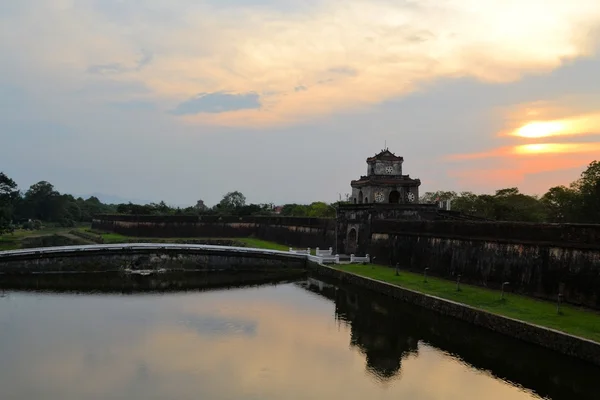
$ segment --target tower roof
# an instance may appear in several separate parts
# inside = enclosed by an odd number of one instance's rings
[[[367,157],[367,162],[370,162],[378,160],[395,161],[403,161],[403,157],[399,156],[397,156],[386,148],[379,153],[372,157],[368,158]]]

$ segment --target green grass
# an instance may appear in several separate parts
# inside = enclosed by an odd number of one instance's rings
[[[423,275],[400,270],[399,276],[395,276],[395,269],[388,267],[370,264],[366,265],[337,265],[336,268],[340,270],[390,283],[399,286],[465,304],[497,314],[554,329],[596,341],[600,343],[600,313],[563,304],[561,308],[561,314],[557,313],[556,304],[510,293],[505,293],[505,299],[501,300],[501,292],[470,285],[460,284],[461,291],[457,291],[456,283],[446,280],[432,277],[428,277],[425,283]]]
[[[274,250],[289,251],[289,246],[284,245],[273,242],[252,238],[210,238],[188,237],[181,237],[179,238],[160,238],[161,241],[168,242],[177,242],[195,240],[200,240],[204,239],[209,240],[230,240],[244,244],[249,247]],[[126,236],[121,234],[87,230],[86,231],[102,237],[105,243],[117,243],[126,242],[134,240],[142,242],[147,241],[154,241],[158,238],[138,237]]]
[[[282,245],[274,242],[271,242],[253,238],[240,238],[234,240],[244,243],[249,247],[265,249],[274,250],[287,251],[289,250],[289,246]]]
[[[50,226],[48,227],[44,227],[39,230],[30,230],[18,229],[11,233],[6,233],[0,236],[0,251],[5,250],[10,250],[17,249],[21,248],[21,241],[26,238],[50,235],[62,233],[66,233],[75,228],[57,227]]]

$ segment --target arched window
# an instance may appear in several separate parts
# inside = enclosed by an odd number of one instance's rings
[[[359,194],[358,203],[361,204],[363,203],[363,195],[362,191],[359,191]]]
[[[357,199],[355,196],[353,199],[354,204],[357,204]]]
[[[396,190],[394,190],[390,192],[389,197],[389,203],[399,203],[400,201],[400,193]]]
[[[364,202],[366,204],[369,202],[368,197],[365,197]]]

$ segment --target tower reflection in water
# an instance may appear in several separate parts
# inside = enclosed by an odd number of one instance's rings
[[[563,399],[597,399],[597,378],[600,374],[600,369],[590,364],[535,346],[414,306],[409,305],[382,295],[346,284],[326,280],[310,278],[298,284],[307,290],[334,302],[336,320],[350,327],[350,345],[365,355],[366,369],[375,379],[383,382],[402,378],[402,362],[412,357],[420,357],[426,345],[440,350],[457,361],[466,364],[496,378],[533,391],[542,398]]]

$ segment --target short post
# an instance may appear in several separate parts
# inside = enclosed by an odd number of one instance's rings
[[[329,249],[329,253],[330,255],[333,254],[333,249],[331,246]]]
[[[321,255],[319,254],[320,252],[320,249],[321,248],[317,247],[315,253],[316,257],[317,256]]]
[[[354,256],[355,258],[354,254],[351,254],[350,257],[350,261],[351,263],[354,262]]]
[[[460,282],[461,276],[460,273],[457,277],[457,289],[455,290],[460,291],[461,291],[460,286]]]
[[[562,293],[559,293],[557,297],[557,314],[560,314],[560,308],[563,296]]]
[[[424,282],[427,283],[427,272],[429,269],[430,268],[425,268],[424,271]]]
[[[399,263],[396,263],[395,270],[395,275],[398,276],[399,276]]]
[[[366,257],[366,263],[370,263],[370,258],[369,254],[366,254],[365,259]]]
[[[335,262],[336,264],[340,264],[340,259],[339,254],[336,254],[335,257]]]
[[[293,252],[293,248],[291,246],[289,249],[289,252]]]
[[[309,254],[311,254],[310,248],[307,248],[307,254],[311,255]]]
[[[505,286],[510,284],[510,282],[504,282],[502,285],[501,299],[505,300],[504,299],[505,291]]]

